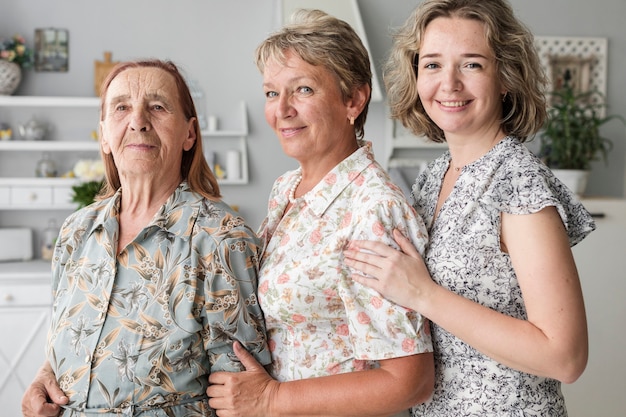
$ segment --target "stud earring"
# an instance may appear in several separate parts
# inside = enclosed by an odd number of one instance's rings
[[[354,125],[355,118],[352,116],[349,117],[350,125]]]

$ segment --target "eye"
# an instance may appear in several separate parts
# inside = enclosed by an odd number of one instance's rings
[[[124,111],[128,109],[128,106],[124,104],[117,104],[119,105],[115,106],[115,111]]]
[[[302,86],[298,88],[298,90],[299,92],[305,95],[309,95],[313,93],[313,89],[307,86]]]
[[[479,63],[475,62],[471,62],[466,65],[469,69],[478,69],[482,68],[482,65]]]
[[[266,91],[265,94],[266,98],[273,98],[278,96],[277,92],[273,91]]]
[[[439,65],[435,63],[428,63],[424,65],[425,70],[426,69],[435,69],[439,68]]]
[[[152,107],[154,110],[161,111],[165,109],[162,105],[158,104],[154,104],[153,106],[152,104]]]

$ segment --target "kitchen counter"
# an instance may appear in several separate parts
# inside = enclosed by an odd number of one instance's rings
[[[26,261],[0,262],[0,280],[2,281],[6,280],[43,279],[50,280],[51,276],[51,265],[50,261],[39,259],[36,260]]]

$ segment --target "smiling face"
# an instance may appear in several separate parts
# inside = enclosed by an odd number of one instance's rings
[[[323,66],[315,66],[307,63],[296,54],[290,51],[286,51],[284,63],[273,59],[266,64],[263,74],[263,86],[266,98],[265,111],[266,120],[275,132],[280,141],[285,154],[299,161],[303,169],[314,164],[318,167],[322,166],[329,170],[354,151],[357,147],[355,132],[348,120],[350,116],[357,117],[364,105],[358,103],[363,94],[356,92],[353,98],[344,103],[337,78]]]
[[[101,137],[103,153],[112,154],[122,182],[137,178],[163,184],[180,183],[180,169],[183,151],[191,149],[196,139],[193,120],[186,120],[181,105],[173,76],[160,68],[143,67],[126,69],[115,77],[106,91],[104,107],[104,118],[101,123]]]
[[[499,82],[495,57],[487,42],[483,23],[474,20],[457,18],[438,17],[428,24],[424,33],[420,47],[418,66],[417,88],[420,99],[428,115],[444,132],[448,141],[460,137],[492,138],[501,134],[500,121],[502,110],[502,98],[504,91]]]

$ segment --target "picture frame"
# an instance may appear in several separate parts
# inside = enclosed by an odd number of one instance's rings
[[[47,28],[35,29],[35,71],[42,72],[67,72],[69,68],[69,31],[65,29]]]
[[[591,81],[591,65],[594,57],[560,56],[554,55],[549,57],[549,67],[551,87],[552,91],[557,91],[562,89],[567,79],[575,94],[581,94],[590,91]]]

